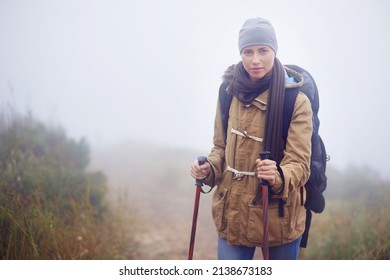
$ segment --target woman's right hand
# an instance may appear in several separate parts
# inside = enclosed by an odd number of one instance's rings
[[[199,166],[198,160],[194,160],[192,164],[191,165],[191,176],[195,179],[202,180],[206,178],[210,173],[211,169],[211,166],[209,162],[205,162],[204,164],[200,165]]]

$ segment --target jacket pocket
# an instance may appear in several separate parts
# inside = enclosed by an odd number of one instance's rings
[[[220,231],[224,230],[226,228],[226,224],[225,209],[227,209],[227,204],[226,206],[227,200],[228,188],[224,186],[222,186],[217,188],[217,190],[213,193],[212,208],[212,214],[215,225],[217,230]]]
[[[254,205],[250,202],[248,205],[249,210],[248,217],[248,221],[247,238],[252,242],[260,244],[263,244],[264,231],[263,216],[263,209],[262,205]],[[276,201],[269,202],[268,213],[268,227],[269,231],[268,236],[269,243],[279,243],[283,236],[283,218],[279,217],[279,206],[278,200],[274,200]]]

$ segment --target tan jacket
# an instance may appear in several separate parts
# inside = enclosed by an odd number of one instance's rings
[[[214,146],[208,158],[213,170],[204,182],[211,186],[217,186],[213,194],[212,205],[212,212],[215,225],[219,236],[227,239],[229,244],[248,246],[262,246],[263,234],[262,205],[253,203],[258,187],[258,178],[254,174],[256,167],[255,162],[263,148],[263,142],[267,104],[268,90],[258,96],[249,106],[245,106],[234,97],[230,107],[226,146],[225,145],[223,128],[220,108],[218,103],[215,121]],[[284,177],[284,188],[280,194],[274,196],[269,202],[269,246],[275,246],[287,243],[295,240],[302,235],[305,227],[305,211],[304,204],[306,197],[306,192],[304,186],[309,177],[310,169],[312,122],[312,113],[310,101],[303,93],[299,93],[296,100],[288,134],[284,157],[280,164]],[[285,85],[289,87],[302,85],[302,77],[294,71],[287,69],[289,76],[293,75],[300,83],[293,85]],[[279,190],[282,186],[282,178],[278,172],[273,190]],[[278,209],[280,197],[284,200],[284,216],[280,217]],[[234,174],[231,170],[250,173],[234,178]]]

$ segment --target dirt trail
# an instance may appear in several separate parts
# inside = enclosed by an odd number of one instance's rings
[[[193,204],[192,197],[181,196],[176,198],[160,196],[161,203],[153,203],[140,213],[140,217],[142,221],[141,229],[137,237],[139,244],[137,259],[187,259],[192,222],[193,209]],[[209,199],[205,197],[201,197],[198,219],[194,253],[194,259],[216,259],[216,234],[211,219],[211,212],[209,206]]]
[[[106,175],[110,186],[117,189],[116,194],[120,196],[123,203],[128,203],[129,207],[125,207],[136,220],[136,239],[138,243],[136,258],[142,260],[154,259],[158,260],[167,259],[171,260],[188,259],[188,253],[192,222],[195,193],[194,180],[189,176],[190,164],[194,157],[194,152],[163,149],[130,142],[110,149],[93,153],[91,169],[103,171]],[[201,195],[193,259],[212,260],[217,258],[217,236],[211,214],[211,193]]]

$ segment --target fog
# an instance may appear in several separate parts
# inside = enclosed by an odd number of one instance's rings
[[[211,1],[159,0],[128,1],[80,0],[55,1],[51,0],[0,0],[0,110],[12,108],[21,112],[31,111],[36,118],[49,124],[64,127],[70,137],[78,139],[85,138],[94,149],[108,147],[132,139],[180,148],[188,148],[207,153],[212,146],[213,128],[218,89],[224,69],[240,60],[237,43],[238,32],[246,18],[260,16],[269,19],[275,28],[279,46],[277,57],[285,64],[297,64],[309,70],[317,82],[320,94],[320,131],[331,157],[330,166],[345,168],[351,164],[359,167],[370,166],[366,170],[390,179],[386,164],[390,156],[388,141],[389,134],[387,69],[390,64],[390,3],[384,0],[349,0],[339,1],[291,0],[215,0]]]

